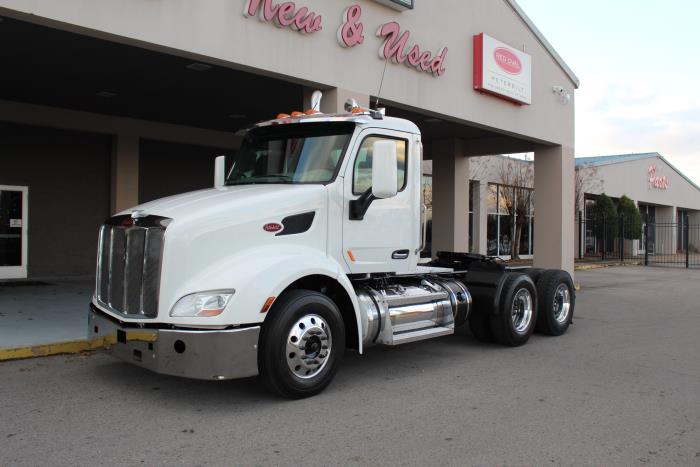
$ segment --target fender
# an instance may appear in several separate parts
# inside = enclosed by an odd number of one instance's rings
[[[177,318],[177,324],[201,327],[218,327],[236,325],[258,324],[264,321],[266,315],[260,312],[268,297],[278,297],[293,283],[302,278],[313,275],[323,275],[335,280],[345,289],[351,300],[354,309],[360,353],[362,352],[361,318],[356,294],[349,279],[338,262],[317,249],[298,245],[288,245],[280,244],[272,246],[268,245],[242,251],[238,254],[225,258],[193,276],[166,296],[161,295],[161,314],[163,322],[173,322],[168,314],[173,305],[182,297],[191,293],[208,290],[223,289],[235,289],[235,293],[222,314],[216,317],[206,318]]]

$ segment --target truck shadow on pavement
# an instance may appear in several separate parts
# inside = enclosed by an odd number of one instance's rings
[[[251,402],[287,402],[266,389],[260,378],[254,377],[237,380],[221,381],[194,380],[158,374],[102,354],[96,354],[91,357],[101,360],[85,370],[91,372],[91,380],[108,391],[115,391],[133,398],[153,399],[159,405],[168,400],[177,401],[180,407],[190,401],[194,408],[208,405],[217,406],[224,402],[249,408]],[[509,350],[494,344],[486,344],[476,341],[468,331],[458,330],[457,334],[438,339],[412,343],[394,347],[372,347],[363,355],[347,350],[334,381],[321,395],[338,394],[371,384],[380,383],[390,390],[391,386],[385,386],[389,381],[409,379],[416,376],[439,371],[455,365],[455,360],[448,357],[458,355],[460,359],[480,358],[485,353],[478,350]]]

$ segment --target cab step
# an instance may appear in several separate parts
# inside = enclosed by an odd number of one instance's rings
[[[388,345],[397,345],[414,342],[427,339],[443,336],[454,334],[454,329],[446,327],[432,327],[434,328],[423,329],[398,333],[393,335],[393,341]]]

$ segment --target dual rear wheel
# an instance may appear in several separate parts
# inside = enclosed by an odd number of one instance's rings
[[[575,303],[575,293],[573,283],[569,274],[561,270],[530,269],[524,273],[508,273],[504,280],[498,314],[490,315],[476,311],[470,317],[469,322],[472,333],[479,340],[485,342],[496,341],[501,344],[509,346],[524,345],[535,330],[544,334],[559,336],[566,332],[572,320]]]

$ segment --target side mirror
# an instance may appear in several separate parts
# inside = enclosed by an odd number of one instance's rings
[[[226,156],[221,156],[216,157],[215,162],[214,185],[215,188],[219,188],[225,186],[225,160]]]
[[[397,169],[396,142],[389,140],[382,140],[374,143],[373,147],[372,170],[372,193],[375,198],[382,199],[391,198],[397,195]]]

